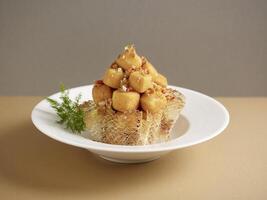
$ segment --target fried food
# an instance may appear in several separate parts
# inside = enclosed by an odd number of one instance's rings
[[[125,70],[129,69],[130,68],[136,68],[141,67],[142,63],[142,60],[140,56],[138,55],[137,54],[133,45],[129,45],[125,47],[125,51],[121,54],[120,54],[116,60],[116,63]]]
[[[114,68],[111,68],[107,69],[107,70],[104,75],[103,82],[108,86],[112,88],[118,88],[120,87],[120,83],[123,78],[123,72],[121,68],[113,69]]]
[[[155,92],[153,93],[146,93],[142,95],[140,100],[141,104],[143,110],[151,113],[155,113],[160,111],[164,109],[166,107],[167,101],[164,95],[163,94],[159,94]]]
[[[139,71],[134,71],[136,72],[131,73],[129,79],[129,85],[136,91],[140,93],[144,93],[147,89],[152,88],[152,79],[151,75],[143,73]]]
[[[101,82],[99,82],[95,84],[92,90],[92,92],[93,100],[97,103],[101,102],[102,101],[106,101],[104,100],[112,98],[112,89],[103,83]]]
[[[153,65],[144,57],[141,57],[137,54],[133,45],[128,45],[111,66],[105,73],[102,81],[97,81],[94,86],[92,92],[94,101],[89,101],[82,106],[85,111],[85,119],[86,127],[91,131],[91,139],[101,142],[113,144],[128,145],[143,145],[167,141],[170,137],[170,132],[179,115],[185,103],[183,95],[177,91],[167,87],[167,78],[157,71]]]
[[[154,82],[164,87],[167,87],[168,83],[167,82],[167,78],[161,74],[157,73],[159,74],[154,78]]]
[[[140,95],[139,93],[135,92],[126,92],[119,90],[117,90],[113,92],[112,99],[112,107],[116,110],[122,112],[130,112],[136,110],[139,105]]]

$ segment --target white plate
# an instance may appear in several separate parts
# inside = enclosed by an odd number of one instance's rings
[[[185,95],[186,99],[186,104],[181,114],[172,131],[172,138],[169,142],[143,146],[134,146],[114,145],[97,142],[72,133],[64,128],[63,126],[56,123],[57,115],[45,99],[36,105],[32,112],[32,120],[37,129],[48,136],[58,141],[71,145],[84,148],[100,156],[105,159],[116,162],[127,163],[133,163],[150,161],[156,159],[165,154],[173,150],[190,146],[206,141],[216,136],[226,128],[229,122],[229,116],[228,112],[223,105],[214,99],[198,92],[183,88],[172,86],[169,87],[176,89]],[[92,99],[91,93],[92,85],[74,88],[69,90],[71,99],[81,93],[82,95],[82,100]],[[57,100],[60,94],[57,93],[49,97]]]

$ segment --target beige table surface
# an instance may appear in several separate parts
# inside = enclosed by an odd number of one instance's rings
[[[250,199],[267,199],[267,98],[218,98],[229,110],[231,117],[230,125],[224,133],[210,141],[191,147],[175,151],[155,161],[143,164],[128,165],[116,164],[103,160],[82,149],[57,142],[40,133],[33,125],[30,118],[31,110],[42,97],[0,97],[0,199],[76,199],[164,199]]]

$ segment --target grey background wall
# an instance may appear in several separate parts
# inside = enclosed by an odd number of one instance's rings
[[[99,78],[121,50],[125,44],[134,43],[141,55],[146,55],[159,70],[168,77],[170,84],[177,85],[201,91],[214,96],[250,96],[254,95],[261,96],[267,95],[267,0],[200,0],[158,1],[146,0],[141,1],[133,0],[94,1],[76,0],[0,0],[0,95],[47,95],[56,91],[60,82],[64,82],[69,87],[88,84]]]

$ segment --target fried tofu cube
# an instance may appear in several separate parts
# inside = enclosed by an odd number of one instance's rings
[[[151,75],[153,80],[156,79],[157,75],[158,77],[158,72],[157,71],[151,63],[146,60],[145,59],[145,63],[144,63],[143,67],[147,69],[150,75]]]
[[[137,54],[133,45],[130,45],[126,46],[124,51],[121,55],[120,54],[116,60],[116,63],[121,67],[126,70],[128,70],[130,68],[137,68],[141,67],[142,63],[142,61],[141,57]]]
[[[111,100],[112,96],[112,89],[108,86],[104,84],[102,84],[98,83],[94,85],[92,92],[94,102],[97,103],[105,100],[110,98]]]
[[[127,56],[122,55],[117,58],[116,63],[121,67],[126,70],[130,68],[140,67],[142,64],[142,62],[141,58],[137,55],[132,55],[132,56],[130,55],[126,57]]]
[[[112,105],[115,110],[123,112],[130,112],[136,110],[138,107],[139,106],[140,94],[136,92],[126,92],[118,90],[117,90],[113,92],[112,99]]]
[[[130,86],[136,91],[140,93],[144,93],[147,89],[152,88],[152,79],[151,75],[146,74],[142,73],[139,71],[135,71],[130,74],[129,81]]]
[[[115,69],[111,68],[109,68],[105,73],[103,78],[103,82],[108,86],[112,88],[119,88],[120,86],[120,82],[123,78],[124,74],[122,69],[120,68]]]
[[[167,87],[168,82],[167,84],[167,78],[161,74],[158,73],[158,75],[154,80],[154,82],[158,84],[159,85],[164,86],[162,87]]]
[[[145,93],[141,96],[140,103],[141,101],[141,106],[143,110],[151,113],[155,113],[158,112],[166,107],[167,103],[167,101],[164,95],[162,95],[154,93],[151,94]]]

